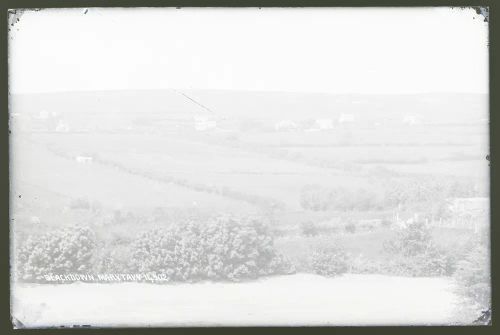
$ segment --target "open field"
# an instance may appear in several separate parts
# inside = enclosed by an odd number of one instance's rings
[[[266,207],[275,202],[281,206],[270,214],[276,230],[288,235],[300,235],[300,223],[311,221],[393,219],[394,208],[345,212],[305,210],[301,204],[301,192],[306,185],[317,185],[381,197],[386,193],[391,182],[411,178],[418,180],[423,176],[458,177],[485,186],[488,182],[488,144],[484,95],[449,96],[445,95],[375,96],[293,95],[284,93],[196,91],[186,93],[207,103],[219,123],[213,131],[194,131],[193,117],[207,112],[173,91],[142,91],[138,92],[98,92],[13,96],[12,112],[20,117],[11,120],[12,203],[15,209],[13,220],[15,229],[26,231],[95,221],[97,216],[109,216],[118,211],[147,216],[157,209],[169,212],[177,209],[210,213],[270,213]],[[356,118],[354,123],[338,124],[326,131],[274,131],[275,122],[285,119],[300,121],[317,118],[330,118],[335,121],[343,113],[352,113]],[[55,114],[72,128],[67,132],[43,131],[28,131],[29,124],[40,124],[39,115],[42,111]],[[71,209],[71,203],[82,198],[100,209],[100,213]],[[149,227],[147,221],[137,225],[123,223],[109,230],[144,230]],[[403,122],[406,115],[417,115],[419,123],[409,125]],[[78,163],[74,158],[82,155],[94,158],[91,164]],[[380,246],[387,234],[379,233],[373,239]],[[254,110],[251,114],[244,101],[251,101]],[[345,240],[358,234],[342,234]],[[31,217],[42,222],[34,226]],[[346,233],[340,225],[337,232]]]
[[[142,232],[181,225],[187,221],[205,226],[221,214],[258,215],[258,223],[265,223],[273,251],[284,256],[293,270],[283,273],[276,265],[274,276],[241,283],[214,282],[159,285],[140,283],[114,283],[30,284],[39,279],[33,271],[45,271],[53,265],[36,258],[24,270],[29,280],[14,284],[14,316],[26,326],[37,327],[52,325],[132,326],[197,325],[293,325],[324,325],[451,324],[472,322],[477,316],[462,299],[466,288],[449,277],[455,270],[452,257],[471,243],[476,228],[440,226],[454,220],[449,211],[449,198],[486,200],[489,180],[487,123],[483,95],[453,97],[434,95],[388,97],[269,94],[254,92],[188,92],[198,97],[214,111],[211,116],[174,92],[142,92],[70,93],[58,95],[16,96],[13,101],[11,124],[11,216],[14,250],[30,237],[42,239],[38,243],[58,255],[57,239],[45,245],[46,233],[57,236],[59,228],[75,225],[94,234],[98,244],[89,262],[91,271],[127,271],[135,267],[130,261]],[[447,263],[435,263],[432,255],[415,265],[414,259],[398,258],[386,249],[386,242],[397,240],[407,222],[425,222],[423,242],[437,248]],[[310,125],[316,119],[331,119],[333,127],[322,130],[305,127],[292,130],[274,129],[281,120]],[[334,256],[346,266],[318,257],[318,251],[334,247],[342,251]],[[202,116],[217,119],[217,126],[200,131],[196,118]],[[345,123],[337,121],[342,113],[353,113],[356,121]],[[420,121],[408,124],[403,120],[408,115],[415,114]],[[142,242],[154,246],[157,231]],[[151,271],[164,271],[164,264],[153,263]],[[213,279],[204,264],[200,277]],[[228,268],[220,275],[229,276],[241,270]],[[486,282],[481,273],[470,286]],[[322,266],[335,268],[332,274],[321,273]],[[229,240],[225,248],[237,248]],[[161,259],[161,255],[151,254],[151,259]],[[62,124],[62,132],[53,125]]]
[[[145,207],[152,208],[160,206],[189,206],[196,202],[201,204],[208,203],[213,206],[219,203],[225,209],[237,202],[214,195],[209,195],[173,185],[152,180],[116,169],[112,167],[98,164],[81,165],[74,160],[58,156],[39,143],[27,143],[23,141],[18,146],[14,144],[13,149],[16,153],[13,158],[12,164],[15,168],[13,179],[14,190],[18,181],[40,186],[71,198],[84,197],[101,202],[106,206],[113,208],[124,208],[131,209]],[[238,203],[239,206],[245,207],[245,204]]]
[[[254,282],[232,283],[212,283],[161,285],[130,283],[112,284],[100,284],[78,283],[63,285],[17,285],[14,296],[13,316],[28,327],[88,325],[98,327],[121,326],[125,327],[144,326],[194,326],[307,325],[444,325],[470,323],[474,320],[464,318],[463,311],[457,310],[460,298],[454,294],[454,282],[448,278],[412,278],[371,275],[346,275],[336,278],[328,278],[306,274],[263,278]]]

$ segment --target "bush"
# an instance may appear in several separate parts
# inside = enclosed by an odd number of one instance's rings
[[[348,211],[353,210],[366,211],[378,208],[380,207],[379,201],[375,193],[362,189],[352,190],[341,187],[331,188],[324,187],[317,185],[307,185],[302,188],[300,195],[300,203],[302,207],[307,210],[317,211],[336,210]]]
[[[385,243],[384,247],[391,255],[391,261],[386,264],[385,271],[391,274],[407,276],[436,276],[451,275],[455,269],[455,261],[453,257],[447,254],[436,246],[432,239],[430,229],[423,221],[415,221],[399,231],[396,238]]]
[[[170,281],[193,281],[209,279],[230,280],[235,281],[273,274],[282,274],[294,272],[292,265],[275,251],[271,234],[263,223],[259,220],[226,216],[221,216],[202,223],[192,221],[183,225],[176,225],[166,229],[155,230],[147,232],[138,238],[132,246],[132,267],[141,272],[160,275]]]
[[[388,241],[384,246],[388,252],[396,254],[402,254],[403,256],[410,257],[424,253],[429,248],[433,246],[430,228],[424,223],[426,222],[416,220],[410,223],[405,227],[399,230],[395,239]]]
[[[348,257],[344,250],[338,247],[322,247],[314,252],[311,260],[312,268],[314,272],[320,275],[327,276],[334,276],[342,274],[348,271]]]
[[[461,294],[470,299],[480,310],[491,308],[491,282],[489,256],[488,248],[480,244],[468,252],[468,253],[464,259],[458,262],[457,269],[455,273],[455,277],[460,285]]]
[[[387,227],[385,228],[391,227],[393,223],[390,219],[385,218],[381,220],[381,226],[383,227]]]
[[[384,267],[386,263],[382,260],[378,259],[368,258],[360,254],[350,260],[350,267],[349,272],[356,274],[384,274]]]
[[[17,278],[23,281],[38,282],[45,282],[45,275],[83,274],[88,273],[92,265],[92,256],[96,245],[94,233],[89,229],[81,227],[70,227],[39,235],[31,235],[25,242],[21,244],[16,255],[16,274]]]
[[[400,255],[394,255],[389,262],[385,264],[382,270],[385,273],[391,275],[416,277],[431,276],[448,276],[452,274],[454,270],[454,263],[452,259],[445,254],[435,249],[412,257],[408,257]]]
[[[118,244],[114,243],[106,245],[107,244],[103,243],[95,250],[92,264],[92,268],[94,273],[101,274],[108,274],[131,273],[130,264],[130,252],[128,246],[123,244]]]
[[[300,226],[302,234],[305,236],[315,236],[319,234],[319,229],[315,223],[311,221],[303,221]]]
[[[351,222],[345,225],[345,231],[349,233],[355,233],[356,231],[356,225],[353,223]]]

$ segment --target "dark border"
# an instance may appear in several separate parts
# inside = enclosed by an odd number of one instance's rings
[[[0,34],[1,52],[0,75],[0,119],[0,140],[2,156],[0,167],[1,182],[0,187],[1,200],[0,221],[2,222],[0,234],[0,249],[2,254],[0,259],[1,273],[0,334],[22,334],[26,333],[57,334],[67,334],[73,332],[89,334],[98,334],[102,332],[120,334],[124,333],[131,334],[157,334],[161,332],[178,333],[191,333],[204,331],[216,334],[251,333],[269,331],[285,334],[308,333],[343,333],[354,334],[378,332],[385,334],[417,333],[424,332],[432,334],[441,332],[451,334],[484,334],[499,333],[496,323],[500,323],[500,319],[495,315],[498,292],[495,285],[498,281],[499,265],[495,241],[500,241],[499,230],[495,225],[498,215],[496,210],[498,182],[493,163],[490,164],[491,198],[491,219],[493,302],[493,326],[413,327],[299,327],[293,328],[289,327],[209,328],[170,328],[74,329],[13,330],[10,318],[9,251],[9,169],[8,106],[7,9],[24,8],[99,7],[332,7],[411,7],[428,6],[489,7],[489,29],[490,121],[490,156],[496,157],[499,138],[493,130],[500,129],[500,119],[492,112],[499,109],[498,86],[498,69],[494,54],[498,59],[498,27],[495,21],[498,7],[493,0],[476,0],[472,1],[454,0],[449,1],[423,0],[408,0],[404,1],[386,0],[275,0],[260,1],[250,0],[189,0],[183,1],[157,0],[5,0],[0,3],[0,19],[1,23]],[[463,64],[463,66],[475,66],[475,64]]]

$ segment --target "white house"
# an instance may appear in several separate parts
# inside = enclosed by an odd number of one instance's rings
[[[197,116],[195,117],[194,118],[194,127],[196,131],[204,131],[212,129],[214,129],[218,126],[216,120],[207,117]]]
[[[419,118],[417,116],[413,115],[406,115],[403,120],[403,123],[409,125],[415,125],[419,123]]]
[[[275,124],[275,130],[278,131],[288,131],[297,130],[298,128],[298,124],[291,120],[281,120]]]
[[[68,125],[64,122],[60,120],[57,125],[55,131],[58,132],[68,132],[70,130]]]
[[[349,114],[343,113],[339,116],[338,122],[342,124],[343,123],[351,123],[355,121],[355,118],[353,114]]]
[[[315,127],[321,130],[326,130],[333,129],[334,124],[332,119],[318,119],[316,120],[315,121]]]
[[[452,214],[451,225],[457,227],[466,227],[473,228],[476,232],[481,225],[485,225],[489,223],[490,198],[484,197],[476,197],[474,198],[455,198],[449,200],[449,208]]]
[[[49,117],[49,113],[45,110],[43,110],[39,112],[38,118],[41,119],[48,119]]]
[[[92,157],[88,156],[76,156],[75,159],[78,163],[92,163],[93,159]]]

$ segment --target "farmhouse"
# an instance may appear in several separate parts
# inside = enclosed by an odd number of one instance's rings
[[[408,115],[404,117],[403,122],[404,124],[411,125],[415,125],[419,123],[419,120],[417,116],[413,115]]]
[[[394,224],[393,228],[397,229],[401,229],[405,228],[410,224],[417,221],[418,219],[418,213],[415,213],[408,216],[409,215],[402,215],[402,213],[396,212],[394,214],[394,220],[395,224]]]
[[[64,122],[60,120],[56,126],[55,132],[68,132],[70,130],[68,125]]]
[[[92,157],[88,156],[76,156],[75,159],[78,163],[92,163],[93,159]]]
[[[355,120],[355,118],[353,114],[346,114],[344,113],[340,115],[338,121],[340,124],[347,123],[353,123]]]
[[[43,111],[40,111],[38,115],[38,119],[48,119],[49,117],[49,113],[45,110],[41,110]]]
[[[294,121],[290,120],[281,120],[275,124],[275,130],[278,131],[290,131],[297,130],[298,128],[298,126]]]
[[[487,215],[489,211],[490,199],[486,197],[476,197],[474,198],[455,198],[449,200],[450,205],[449,207],[452,212],[457,215],[475,215],[473,216]]]
[[[194,119],[194,127],[196,131],[204,131],[212,129],[215,129],[217,126],[217,121],[208,117],[199,116],[195,116]]]
[[[455,198],[449,200],[449,208],[452,214],[451,225],[455,227],[472,227],[476,231],[482,225],[489,223],[489,217],[490,199],[486,197],[477,197],[473,198]]]
[[[333,120],[331,119],[318,119],[316,120],[315,121],[315,127],[321,130],[326,130],[333,129]]]

